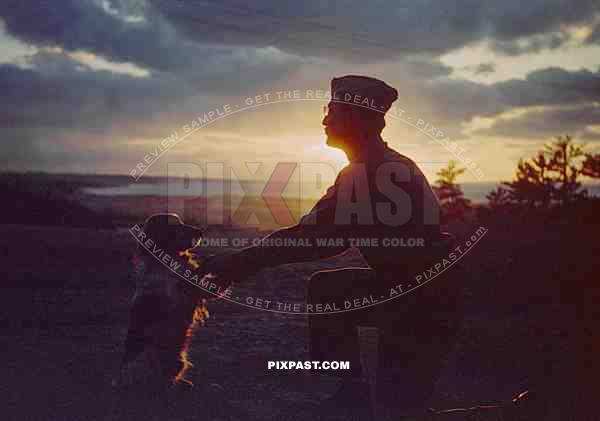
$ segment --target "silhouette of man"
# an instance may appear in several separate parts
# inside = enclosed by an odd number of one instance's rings
[[[238,281],[265,267],[312,260],[336,255],[356,245],[370,267],[320,271],[312,275],[308,281],[307,311],[316,313],[309,317],[310,361],[350,361],[350,370],[339,370],[334,373],[344,377],[343,387],[333,399],[345,406],[367,398],[362,381],[356,330],[356,325],[371,325],[379,328],[381,335],[381,355],[378,374],[379,399],[402,406],[420,406],[431,392],[443,354],[447,351],[459,314],[455,285],[450,287],[442,280],[436,286],[424,285],[404,295],[403,291],[417,285],[415,279],[442,258],[433,251],[440,237],[439,203],[424,175],[413,161],[390,148],[380,135],[386,123],[384,116],[398,96],[397,90],[378,79],[364,76],[350,75],[332,79],[328,112],[323,121],[328,145],[343,150],[347,155],[349,163],[338,175],[334,184],[298,224],[272,233],[264,239],[305,238],[327,238],[335,240],[321,246],[311,240],[312,247],[276,247],[268,242],[231,254],[208,259],[204,269],[232,281]],[[346,310],[319,314],[318,308]]]

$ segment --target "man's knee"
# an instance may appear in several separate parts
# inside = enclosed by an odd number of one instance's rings
[[[340,276],[334,272],[330,271],[320,271],[311,275],[308,281],[307,287],[308,293],[307,295],[309,304],[322,301],[325,297],[329,297],[335,293],[336,288],[334,285],[339,283]]]
[[[308,298],[309,302],[326,298],[348,298],[347,295],[352,295],[352,291],[373,280],[374,274],[374,270],[367,268],[342,268],[344,269],[325,270],[316,272],[308,278]]]
[[[356,267],[322,270],[314,273],[310,276],[309,281],[316,284],[323,282],[350,282],[371,279],[374,275],[375,271],[369,268]]]

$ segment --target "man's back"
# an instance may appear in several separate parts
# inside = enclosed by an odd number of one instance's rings
[[[316,236],[352,239],[371,266],[376,269],[389,264],[397,264],[400,259],[413,259],[426,251],[431,242],[439,236],[439,203],[424,175],[413,161],[387,146],[384,141],[376,144],[341,170],[334,184],[307,215],[301,220],[299,225]]]

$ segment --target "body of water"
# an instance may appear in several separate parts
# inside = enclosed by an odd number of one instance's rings
[[[236,181],[211,179],[212,180],[190,180],[186,182],[181,181],[177,182],[135,183],[118,186],[91,188],[83,188],[84,192],[95,195],[110,196],[166,196],[170,195],[184,197],[206,197],[212,195],[228,194],[239,195],[259,195],[263,192],[266,182],[246,181]],[[487,202],[486,196],[500,184],[496,182],[469,182],[460,184],[466,198],[476,203],[483,203]],[[303,198],[308,199],[312,198],[317,199],[323,194],[328,186],[321,186],[316,189],[312,186],[302,190]],[[293,197],[301,190],[299,184],[290,181],[285,187],[283,196]],[[600,184],[584,184],[590,195],[600,196]]]

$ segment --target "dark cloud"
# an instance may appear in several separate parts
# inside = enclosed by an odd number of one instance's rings
[[[450,123],[459,124],[477,115],[484,116],[494,115],[504,111],[507,106],[504,102],[502,96],[493,85],[485,85],[461,79],[442,79],[429,83],[416,85],[414,104],[418,104],[417,107],[419,115],[431,114],[431,118],[435,118],[439,124],[446,124]]]
[[[414,86],[414,90],[409,93],[409,97],[414,98],[410,104],[417,109],[419,114],[428,113],[431,121],[436,121],[440,124],[451,125],[459,125],[477,116],[484,117],[492,117],[517,107],[527,107],[581,105],[596,101],[600,98],[600,71],[592,72],[588,70],[570,71],[554,67],[530,72],[525,79],[514,79],[487,85],[466,80],[443,78]],[[400,88],[404,85],[399,83]]]
[[[225,104],[224,99],[218,95],[209,96],[205,92],[199,92],[193,82],[164,72],[152,72],[145,78],[103,70],[96,70],[62,52],[43,51],[29,57],[26,68],[10,64],[0,64],[0,129],[5,145],[0,164],[4,168],[30,168],[47,169],[81,160],[86,156],[88,161],[110,151],[118,143],[120,148],[133,152],[127,139],[161,139],[201,115]],[[112,158],[112,163],[124,160]],[[241,78],[240,84],[249,82]],[[141,151],[141,157],[148,151]]]
[[[129,21],[118,15],[118,9],[113,13],[109,13],[96,2],[76,0],[53,2],[42,0],[9,0],[0,2],[0,14],[8,32],[26,42],[39,46],[57,46],[69,51],[83,50],[97,54],[117,62],[130,62],[148,69],[175,74],[193,82],[196,88],[206,91],[238,91],[246,87],[262,86],[285,77],[302,63],[301,59],[281,52],[275,48],[242,48],[225,45],[198,43],[181,36],[175,28],[150,8],[145,8],[144,21]]]
[[[431,60],[422,58],[406,59],[399,63],[400,70],[408,77],[417,77],[423,79],[432,79],[452,75],[452,68],[443,64],[437,60]]]
[[[131,62],[154,69],[164,70],[191,64],[190,56],[186,53],[186,44],[177,46],[175,31],[163,22],[158,16],[152,14],[146,15],[146,21],[138,23],[128,22],[108,13],[97,3],[92,1],[70,0],[53,1],[39,0],[8,0],[0,3],[0,13],[8,32],[24,41],[40,46],[59,46],[69,50],[84,50],[96,53],[113,60]]]
[[[530,46],[521,51],[557,46],[565,40],[555,33],[562,31],[563,25],[586,23],[600,12],[600,4],[595,0],[569,2],[562,0],[535,0],[524,2],[514,0],[487,2],[476,0],[399,1],[382,0],[373,2],[353,1],[324,2],[312,0],[302,2],[282,3],[272,0],[258,0],[250,6],[239,0],[209,1],[191,0],[185,1],[151,0],[156,9],[191,38],[203,41],[207,40],[235,45],[275,45],[289,52],[330,57],[335,56],[351,60],[374,59],[394,59],[409,54],[421,53],[440,54],[484,38],[495,40],[497,48],[511,54],[520,53],[516,42],[528,37]]]
[[[281,2],[273,0],[257,0],[250,5],[240,0],[61,0],[5,0],[0,3],[0,15],[8,34],[37,47],[61,47],[42,50],[29,59],[27,68],[9,64],[0,65],[0,131],[8,144],[0,165],[39,162],[50,156],[59,161],[61,144],[77,147],[77,141],[115,144],[115,129],[122,139],[130,135],[153,138],[162,124],[164,132],[230,100],[269,91],[296,80],[308,89],[323,88],[332,76],[351,67],[375,69],[386,60],[379,76],[398,88],[400,95],[397,105],[411,115],[436,125],[447,134],[458,138],[465,122],[477,116],[492,117],[516,107],[549,106],[563,110],[529,115],[534,121],[500,121],[485,134],[511,133],[526,137],[544,136],[560,128],[573,129],[582,124],[595,124],[597,113],[588,106],[600,97],[600,73],[549,68],[530,73],[526,78],[487,85],[451,78],[452,69],[439,61],[438,55],[481,40],[489,40],[494,50],[511,55],[561,47],[568,40],[563,27],[573,24],[587,24],[600,15],[600,3],[596,0],[565,1],[547,0],[483,2],[479,0],[405,0]],[[148,71],[146,78],[97,70],[68,56],[71,51],[87,51],[115,62],[130,62]],[[479,75],[494,72],[494,63],[483,63],[470,70]],[[250,112],[239,118],[240,127],[249,119],[248,126],[258,126]],[[271,127],[294,128],[288,120],[266,122]],[[587,43],[600,42],[600,28],[597,24]],[[273,117],[293,115],[293,105]],[[70,154],[66,159],[77,159],[75,151]],[[237,124],[233,117],[227,124]]]
[[[568,108],[562,107],[530,111],[517,117],[513,118],[499,119],[495,121],[492,127],[480,130],[477,134],[496,136],[509,137],[530,138],[534,139],[545,138],[566,134],[576,135],[586,132],[586,126],[591,125],[600,125],[600,106],[596,106],[592,104],[588,104],[580,106]]]
[[[596,0],[579,0],[575,2],[562,0],[532,0],[525,2],[512,0],[512,1],[488,3],[490,12],[488,16],[498,18],[493,24],[495,38],[507,40],[524,37],[536,34],[547,33],[558,30],[563,25],[589,22],[599,10],[600,6]]]
[[[496,69],[495,64],[492,62],[485,62],[487,63],[482,63],[475,67],[474,71],[473,71],[475,75],[486,75],[494,73]]]
[[[378,1],[348,0],[333,2],[310,0],[299,2],[281,2],[273,0],[257,0],[250,5],[240,0],[149,0],[148,4],[132,0],[111,1],[109,11],[99,1],[69,0],[54,2],[43,0],[6,0],[0,3],[0,13],[9,32],[23,40],[39,45],[57,45],[70,50],[84,49],[118,61],[129,61],[148,68],[172,71],[198,65],[200,57],[225,56],[232,53],[222,49],[242,46],[260,48],[272,46],[293,54],[360,61],[367,59],[393,60],[412,54],[437,55],[482,39],[491,39],[499,50],[512,54],[559,45],[564,41],[559,34],[564,25],[586,23],[600,13],[600,4],[595,0],[568,2],[561,0],[547,0],[482,2],[478,0]],[[527,39],[529,46],[519,48],[516,42]],[[231,66],[243,64],[233,60]],[[140,19],[127,19],[132,14]]]
[[[83,146],[89,139],[114,144],[119,138],[124,147],[128,138],[161,138],[205,112],[223,105],[223,99],[197,94],[190,84],[168,74],[154,72],[144,78],[104,71],[96,71],[62,53],[42,52],[31,57],[28,69],[12,65],[0,65],[0,89],[4,94],[0,99],[0,129],[9,140],[3,165],[10,159],[41,159],[48,143],[71,139],[70,147],[77,147],[76,138],[81,137]],[[533,72],[525,80],[514,80],[488,85],[445,77],[449,70],[436,62],[417,61],[397,64],[401,75],[396,79],[385,78],[400,91],[400,97],[396,105],[414,119],[423,119],[454,139],[460,138],[464,123],[476,116],[492,117],[517,106],[552,106],[568,104],[585,104],[598,98],[600,87],[600,73],[585,71],[571,72],[555,68]],[[487,131],[480,131],[477,135],[510,135],[528,137],[546,136],[559,130],[558,121],[564,122],[565,130],[596,123],[582,110],[583,117],[577,119],[578,114],[539,114],[525,122],[500,123]],[[306,124],[301,114],[311,111],[303,107],[316,106],[311,103],[300,103],[284,109],[276,107],[268,111],[279,116],[268,121],[269,133],[297,129],[295,121]],[[265,114],[245,113],[210,127],[215,130],[240,130],[249,134],[255,124],[251,122]],[[427,75],[421,79],[410,74]]]
[[[563,32],[558,33],[544,34],[531,36],[525,39],[508,40],[508,41],[496,39],[492,41],[491,46],[492,50],[507,56],[514,56],[532,53],[536,53],[547,49],[552,50],[561,47],[570,40],[569,35]]]
[[[600,44],[600,22],[599,22],[594,25],[592,29],[592,33],[590,35],[586,40],[587,44]]]
[[[600,72],[592,72],[588,70],[574,71],[568,71],[557,67],[553,67],[532,72],[523,80],[513,80],[497,83],[495,86],[502,95],[507,105],[516,106],[555,105],[569,103],[577,103],[596,100],[600,97]]]
[[[0,65],[0,124],[4,145],[2,164],[13,166],[24,160],[30,164],[43,162],[53,148],[61,150],[61,140],[77,134],[83,139],[90,138],[109,140],[112,126],[120,124],[127,125],[132,121],[149,120],[188,94],[189,88],[177,81],[158,75],[142,78],[105,71],[95,71],[61,53],[43,52],[31,57],[29,69],[8,64]]]
[[[189,87],[177,80],[158,74],[140,78],[108,71],[95,71],[61,53],[42,52],[30,57],[31,68],[22,68],[11,64],[0,65],[0,91],[4,93],[0,98],[1,127],[7,128],[32,127],[50,127],[61,128],[84,127],[88,128],[105,127],[115,121],[142,118],[167,107],[170,102],[174,102],[188,95]]]
[[[392,83],[400,91],[399,106],[414,118],[419,118],[436,126],[446,134],[454,138],[461,138],[464,125],[475,117],[494,117],[517,107],[584,107],[600,98],[600,72],[593,72],[585,70],[577,71],[568,71],[557,68],[548,68],[530,73],[525,79],[517,79],[491,84],[483,84],[460,79],[444,78],[426,81],[398,79]],[[541,128],[544,124],[548,124],[548,132],[553,133],[559,129],[554,125],[558,120],[550,121],[554,116],[549,114],[547,119],[544,114],[536,117],[534,123],[525,123],[521,127],[515,121],[514,136],[536,137],[548,135]],[[487,135],[496,134],[509,135],[511,127],[497,131],[480,131],[475,135]],[[568,125],[569,130],[574,127],[583,129],[581,121],[589,121],[583,118],[573,120],[573,125]],[[579,113],[563,114],[561,121],[565,122],[568,116],[578,117]],[[529,132],[526,127],[533,127]]]
[[[495,51],[511,56],[538,52],[545,49],[556,49],[566,44],[571,39],[564,30],[565,26],[591,24],[600,14],[600,4],[595,0],[579,0],[575,2],[560,0],[535,0],[524,2],[512,1],[495,3],[494,12],[490,16],[495,20],[491,24],[491,31],[490,38],[492,47]]]

